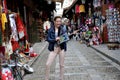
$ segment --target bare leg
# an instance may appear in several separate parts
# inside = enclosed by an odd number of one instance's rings
[[[52,63],[56,57],[58,52],[58,48],[55,48],[54,51],[50,52],[50,53],[47,60],[46,65],[46,73],[45,80],[49,80],[50,67]]]
[[[60,54],[59,52],[59,57],[60,69],[60,80],[63,80],[64,78],[64,64],[65,52],[64,50],[61,50]]]

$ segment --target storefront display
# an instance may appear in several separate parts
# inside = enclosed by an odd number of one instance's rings
[[[4,2],[6,3],[6,0],[2,0],[5,1],[1,4],[0,5],[0,16],[1,14],[0,21],[1,21],[0,26],[0,80],[14,80],[16,76],[21,76],[19,75],[15,75],[18,73],[13,73],[13,71],[14,70],[16,71],[18,69],[13,68],[11,68],[10,64],[11,65],[13,65],[17,68],[18,68],[18,65],[17,64],[20,64],[23,66],[20,66],[24,68],[26,67],[24,66],[23,65],[25,65],[27,61],[28,62],[30,58],[26,57],[28,56],[21,57],[20,55],[25,55],[26,46],[27,46],[26,42],[25,42],[28,38],[27,39],[27,34],[25,26],[23,23],[23,22],[19,14],[15,12],[9,11],[8,13],[7,10],[6,4],[4,4]],[[29,50],[30,47],[28,45],[27,49]],[[19,60],[22,58],[24,58],[24,60]],[[19,72],[23,69],[21,68],[21,70],[16,72]],[[13,70],[12,70],[10,69],[14,69]],[[32,69],[31,67],[30,69]],[[29,54],[29,51],[28,52]],[[14,64],[15,64],[17,65],[15,65]]]
[[[106,10],[106,14],[107,18],[106,16],[107,19],[106,24],[107,22],[108,36],[108,41],[111,42],[120,42],[120,21],[119,23],[120,19],[120,16],[119,11],[115,8],[111,9]]]
[[[111,8],[110,6],[110,8],[106,10],[106,16],[107,20],[106,21],[107,25],[108,37],[108,45],[107,43],[108,49],[119,49],[120,37],[120,14],[118,10],[116,9],[118,8]]]

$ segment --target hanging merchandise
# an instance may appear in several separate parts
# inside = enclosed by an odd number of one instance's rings
[[[93,0],[93,5],[96,9],[96,7],[100,7],[101,5],[101,0]]]
[[[10,14],[9,17],[10,24],[12,32],[12,36],[15,41],[18,41],[18,37],[16,25],[15,20],[15,14]]]
[[[92,15],[91,9],[92,11],[91,7],[91,3],[89,3],[89,7],[88,12],[89,17],[93,16]]]
[[[106,4],[107,4],[111,1],[108,0],[106,0]]]
[[[20,48],[18,41],[17,41],[12,38],[11,40],[12,46],[12,51],[14,51]]]
[[[0,58],[5,55],[5,46],[0,46]]]
[[[101,0],[98,0],[98,7],[102,6],[101,5]]]
[[[20,40],[21,39],[25,36],[27,37],[27,33],[26,32],[25,27],[19,15],[17,13],[16,16],[16,20],[18,33],[19,35]]]
[[[3,33],[5,29],[5,25],[7,22],[7,18],[5,13],[3,13],[2,12],[1,17],[2,29]]]
[[[110,9],[106,10],[107,22],[106,20],[108,27],[107,25],[108,35],[108,41],[111,42],[120,42],[120,28],[119,21],[120,21],[119,17],[120,19],[119,15],[120,17],[119,11],[115,8],[111,9],[113,10]]]
[[[92,23],[92,18],[87,18],[85,22],[87,25],[93,24]]]
[[[109,10],[112,10],[114,8],[114,4],[109,4],[109,8],[108,6]]]
[[[93,45],[98,45],[99,43],[98,37],[94,34],[93,33],[92,38]]]
[[[7,4],[6,0],[2,0],[3,8],[5,13],[9,12],[8,11],[7,8]]]
[[[6,50],[6,54],[9,54],[7,55],[9,59],[11,57],[9,56],[13,53],[11,40],[12,39],[12,35],[10,39],[6,44],[5,49]]]
[[[85,6],[83,4],[79,6],[79,13],[85,12]]]
[[[79,5],[76,5],[75,8],[75,13],[79,13]]]
[[[97,5],[98,0],[93,0],[93,4],[96,9]]]

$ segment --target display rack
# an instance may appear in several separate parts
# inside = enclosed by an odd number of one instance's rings
[[[107,21],[106,20],[108,34],[108,39],[109,45],[107,46],[114,48],[119,48],[120,38],[120,16],[119,11],[115,8],[111,9],[107,9],[106,11],[106,15]],[[112,44],[112,45],[111,46],[111,44]],[[113,46],[113,44],[114,44],[114,45]]]

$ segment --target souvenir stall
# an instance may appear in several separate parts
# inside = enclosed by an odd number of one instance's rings
[[[109,5],[109,9],[106,10],[106,14],[107,22],[106,20],[108,34],[108,44],[107,45],[109,49],[119,49],[120,37],[120,13],[117,8],[116,8],[112,5],[113,6]]]
[[[118,12],[120,7],[119,6],[120,4],[116,2],[119,2],[119,0],[103,0],[102,5],[102,15],[104,18],[104,23],[101,28],[102,32],[102,36],[104,44],[105,43],[110,43],[106,45],[108,45],[108,49],[109,47],[111,50],[110,45],[114,45],[113,42],[115,41],[111,41],[112,39],[111,40],[112,36],[109,35],[111,34],[115,33],[110,31],[112,30],[109,28],[113,27],[111,28],[115,28],[116,25],[112,24],[115,22],[119,21],[119,20],[118,16],[115,16],[119,14],[116,14],[117,10]],[[108,22],[110,21],[113,23]]]
[[[0,17],[1,15],[0,19],[1,23],[0,24],[0,80],[16,80],[14,79],[17,75],[16,74],[18,73],[13,73],[9,67],[11,67],[10,65],[14,66],[14,67],[18,66],[19,63],[19,67],[24,65],[24,70],[25,69],[28,69],[24,64],[25,64],[29,67],[30,66],[26,64],[29,60],[29,55],[24,54],[27,53],[29,54],[29,44],[27,39],[28,39],[26,30],[24,25],[18,13],[12,12],[8,10],[7,9],[6,4],[6,0],[2,0],[0,6]],[[31,72],[33,72],[33,70],[31,67],[30,69],[32,69]],[[17,68],[13,68],[11,68],[14,70]],[[22,76],[21,79],[19,80],[22,80]],[[19,74],[18,76],[20,76]]]
[[[77,26],[76,24],[77,30],[79,30],[76,36],[79,36],[81,39],[82,42],[84,39],[83,35],[86,30],[85,21],[85,14],[86,16],[85,11],[85,0],[82,0],[82,3],[80,5],[78,4],[75,5],[75,11],[77,18]]]
[[[100,27],[102,23],[101,14],[101,2],[103,1],[99,0],[93,0],[93,4],[92,2],[93,6],[93,8],[92,6],[89,2],[88,7],[89,5],[88,14],[88,18],[86,19],[86,23],[89,27],[89,30],[92,31],[91,42],[91,44],[96,45],[98,45],[102,43],[102,41],[100,31]],[[93,10],[91,8],[95,9],[94,10],[94,13],[92,13]]]

